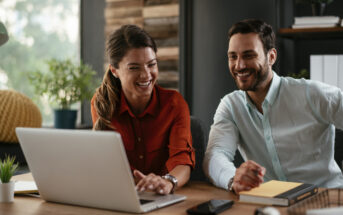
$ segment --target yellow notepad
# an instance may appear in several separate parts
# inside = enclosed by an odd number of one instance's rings
[[[242,195],[246,194],[250,195],[268,197],[273,197],[279,194],[283,193],[296,187],[302,184],[303,183],[293,182],[288,182],[282,181],[272,180],[262,184],[258,187],[254,188],[249,191],[243,191],[238,194]]]
[[[243,191],[239,193],[240,197],[240,202],[244,202],[262,204],[271,205],[288,206],[294,203],[310,196],[317,193],[317,188],[315,185],[296,182],[288,182],[282,181],[272,180],[262,184],[258,187],[254,188],[249,191]]]

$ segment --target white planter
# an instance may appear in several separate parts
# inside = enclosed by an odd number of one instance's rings
[[[13,202],[14,200],[14,192],[15,182],[13,181],[8,182],[10,183],[0,183],[0,202]]]

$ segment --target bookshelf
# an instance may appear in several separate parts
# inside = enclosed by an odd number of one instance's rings
[[[338,27],[316,28],[279,28],[276,34],[280,42],[279,48],[280,52],[281,61],[280,66],[280,74],[286,76],[292,72],[297,73],[303,69],[309,71],[310,67],[310,55],[315,54],[342,54],[343,46],[343,27],[337,26]]]
[[[283,28],[279,29],[278,34],[279,37],[290,39],[342,39],[343,37],[343,27],[330,27],[328,28],[305,28],[301,29]]]

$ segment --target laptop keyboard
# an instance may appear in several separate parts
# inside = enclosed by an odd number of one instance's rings
[[[140,203],[141,205],[152,202],[153,200],[140,199]]]

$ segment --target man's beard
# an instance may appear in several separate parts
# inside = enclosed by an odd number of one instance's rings
[[[234,79],[238,88],[241,90],[246,91],[256,91],[259,86],[267,79],[269,72],[268,64],[267,59],[262,67],[260,64],[260,68],[258,70],[254,69],[249,69],[249,68],[238,71],[243,73],[247,71],[248,71],[252,73],[251,75],[254,76],[255,80],[252,84],[252,85],[245,87],[240,87],[239,83],[237,80],[237,78]]]

